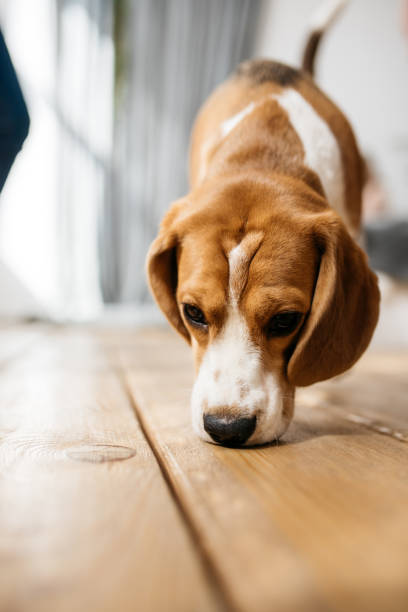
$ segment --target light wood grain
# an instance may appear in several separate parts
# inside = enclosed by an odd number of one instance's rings
[[[55,332],[35,345],[22,357],[7,368],[0,377],[0,610],[25,612],[120,611],[190,611],[219,610],[222,606],[198,555],[184,521],[175,505],[155,459],[136,421],[123,387],[100,343],[94,336],[83,331]]]
[[[126,346],[114,335],[105,334],[105,342],[113,353],[119,354],[123,372],[145,431],[166,471],[181,505],[192,524],[197,540],[216,572],[220,583],[235,608],[244,611],[282,611],[332,610],[338,612],[406,612],[408,606],[408,445],[388,435],[381,435],[370,427],[347,418],[348,414],[358,414],[358,399],[348,404],[360,377],[341,392],[341,382],[336,380],[338,399],[344,391],[345,402],[339,400],[330,411],[330,399],[320,403],[315,387],[299,397],[296,419],[282,444],[262,448],[243,450],[223,448],[200,442],[190,428],[189,397],[192,380],[191,358],[187,347],[171,334],[152,332],[138,337],[127,337]],[[407,398],[395,391],[394,384],[401,390],[406,376],[400,360],[407,363],[407,354],[398,356],[395,372],[391,356],[388,369],[369,355],[360,370],[381,379],[376,388],[376,405],[386,423],[389,416],[388,397],[392,395],[399,427],[407,427],[407,417],[403,409]],[[361,394],[366,380],[363,375]]]
[[[7,366],[7,364],[17,358],[22,354],[36,341],[52,331],[45,325],[38,323],[29,324],[19,323],[7,323],[0,320],[0,370]]]

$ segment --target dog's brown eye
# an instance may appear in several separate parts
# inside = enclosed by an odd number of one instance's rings
[[[287,311],[274,315],[269,321],[265,328],[265,332],[268,337],[281,337],[286,336],[293,332],[297,326],[302,316],[300,312],[294,311]]]
[[[194,325],[202,327],[206,327],[208,324],[205,318],[204,314],[201,309],[193,305],[187,304],[183,305],[185,317]]]

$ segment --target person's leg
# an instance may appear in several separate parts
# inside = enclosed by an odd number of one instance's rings
[[[1,31],[0,32],[0,192],[5,182],[11,167],[17,154],[21,148],[29,129],[29,117],[26,105]]]

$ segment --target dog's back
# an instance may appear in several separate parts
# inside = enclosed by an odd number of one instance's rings
[[[314,83],[312,76],[316,51],[323,29],[312,30],[305,48],[302,69],[295,69],[280,63],[264,59],[247,61],[239,65],[235,73],[212,94],[199,113],[193,130],[191,153],[191,181],[193,189],[207,177],[234,171],[239,167],[241,172],[251,169],[284,174],[304,181],[325,195],[330,205],[340,214],[351,233],[356,236],[359,230],[361,210],[361,194],[364,177],[364,168],[351,127],[342,112]]]

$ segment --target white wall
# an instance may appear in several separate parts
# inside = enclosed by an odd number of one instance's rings
[[[364,153],[373,160],[388,195],[392,213],[401,216],[408,217],[408,39],[402,35],[402,0],[350,0],[348,5],[327,34],[321,45],[317,60],[316,80],[349,117]],[[314,11],[326,0],[264,0],[255,56],[274,58],[298,67],[308,26]]]

